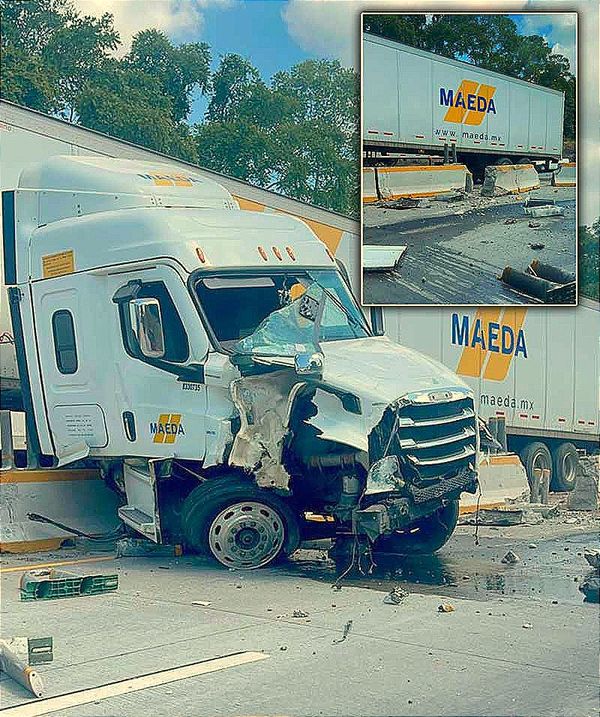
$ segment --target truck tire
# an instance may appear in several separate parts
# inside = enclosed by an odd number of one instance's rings
[[[575,487],[577,468],[579,458],[576,447],[572,443],[564,442],[555,447],[552,453],[552,467],[553,469],[551,486],[553,490],[562,491],[571,491]]]
[[[532,162],[530,158],[526,157],[522,157],[517,160],[516,164],[522,165],[525,164],[532,164]]]
[[[459,514],[459,501],[455,500],[430,515],[416,521],[405,530],[382,536],[374,542],[373,549],[374,554],[402,555],[432,554],[444,545],[450,538],[453,533],[457,523]]]
[[[513,162],[510,158],[506,157],[500,157],[495,161],[495,165],[499,166],[506,165],[511,165]]]
[[[240,569],[250,569],[263,567],[284,555],[289,555],[297,549],[300,541],[298,520],[286,502],[270,490],[261,489],[249,480],[244,480],[237,477],[224,475],[204,482],[191,491],[185,500],[182,509],[182,528],[186,544],[195,551],[207,554],[225,566]]]
[[[531,442],[526,445],[520,453],[521,461],[526,471],[528,481],[530,486],[534,486],[534,469],[549,469],[551,472],[551,482],[552,480],[552,457],[550,451],[544,443],[538,442]]]

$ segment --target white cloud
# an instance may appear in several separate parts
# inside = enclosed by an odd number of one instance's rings
[[[291,37],[307,52],[321,56],[337,58],[346,66],[357,66],[359,57],[360,15],[361,11],[390,10],[409,13],[415,12],[415,1],[406,0],[289,0],[282,10],[282,16]],[[418,11],[436,10],[481,10],[482,0],[419,0]],[[517,10],[525,6],[527,0],[498,0],[494,7],[501,11]]]
[[[145,29],[154,28],[162,31],[174,40],[195,39],[201,35],[204,23],[202,9],[212,4],[225,6],[229,4],[228,0],[74,0],[75,5],[83,14],[99,16],[107,12],[113,14],[115,27],[119,33],[122,44],[118,54],[126,52],[130,46],[133,35]]]
[[[569,61],[571,73],[576,74],[576,32],[577,18],[576,13],[570,12],[562,13],[532,13],[523,15],[522,30],[525,34],[541,34],[552,49],[552,53],[564,55]]]

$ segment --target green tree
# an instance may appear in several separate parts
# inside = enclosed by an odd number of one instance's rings
[[[131,49],[122,63],[138,72],[142,72],[157,80],[163,94],[171,99],[173,119],[177,122],[187,118],[191,110],[192,94],[195,90],[205,94],[209,86],[210,74],[210,51],[207,43],[191,43],[175,46],[165,34],[157,30],[144,30],[133,37]]]
[[[74,107],[78,93],[92,71],[98,68],[111,51],[118,47],[118,35],[114,29],[111,15],[105,14],[98,18],[80,15],[69,0],[29,0],[22,2],[0,0],[2,47],[2,70],[8,77],[7,89],[3,89],[3,96],[18,101],[34,101],[38,108],[48,111],[58,111],[70,120],[74,119]]]
[[[579,291],[581,295],[600,301],[600,262],[599,258],[600,236],[600,219],[598,219],[590,226],[580,226],[578,235],[579,243]]]
[[[191,161],[198,161],[188,125],[174,121],[172,99],[164,94],[159,82],[148,74],[126,66],[122,62],[112,59],[107,61],[92,74],[78,96],[76,109],[79,120],[83,125],[139,145]]]

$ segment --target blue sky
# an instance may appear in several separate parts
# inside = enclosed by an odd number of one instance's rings
[[[329,57],[338,59],[346,66],[357,66],[360,13],[362,9],[397,9],[402,2],[387,4],[385,0],[216,0],[74,0],[85,13],[111,12],[126,47],[134,33],[149,26],[164,30],[175,42],[205,41],[210,45],[213,57],[213,70],[217,67],[220,55],[237,52],[256,66],[266,81],[278,70],[284,70],[305,59]],[[575,38],[573,16],[554,14],[511,15],[522,34],[543,34],[551,46],[555,45],[573,61]],[[194,104],[191,122],[201,121],[207,104],[206,98],[198,97]],[[426,11],[430,0],[422,0],[411,7]],[[461,0],[460,9],[468,9],[473,0]],[[435,9],[443,5],[443,0],[436,0]]]

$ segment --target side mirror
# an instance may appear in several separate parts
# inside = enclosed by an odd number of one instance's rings
[[[319,376],[322,374],[324,354],[318,353],[302,353],[296,355],[294,361],[295,370],[297,374],[307,376]]]
[[[156,298],[142,298],[129,301],[129,312],[131,328],[136,339],[141,353],[145,358],[162,358],[165,354],[165,345],[160,304]]]

